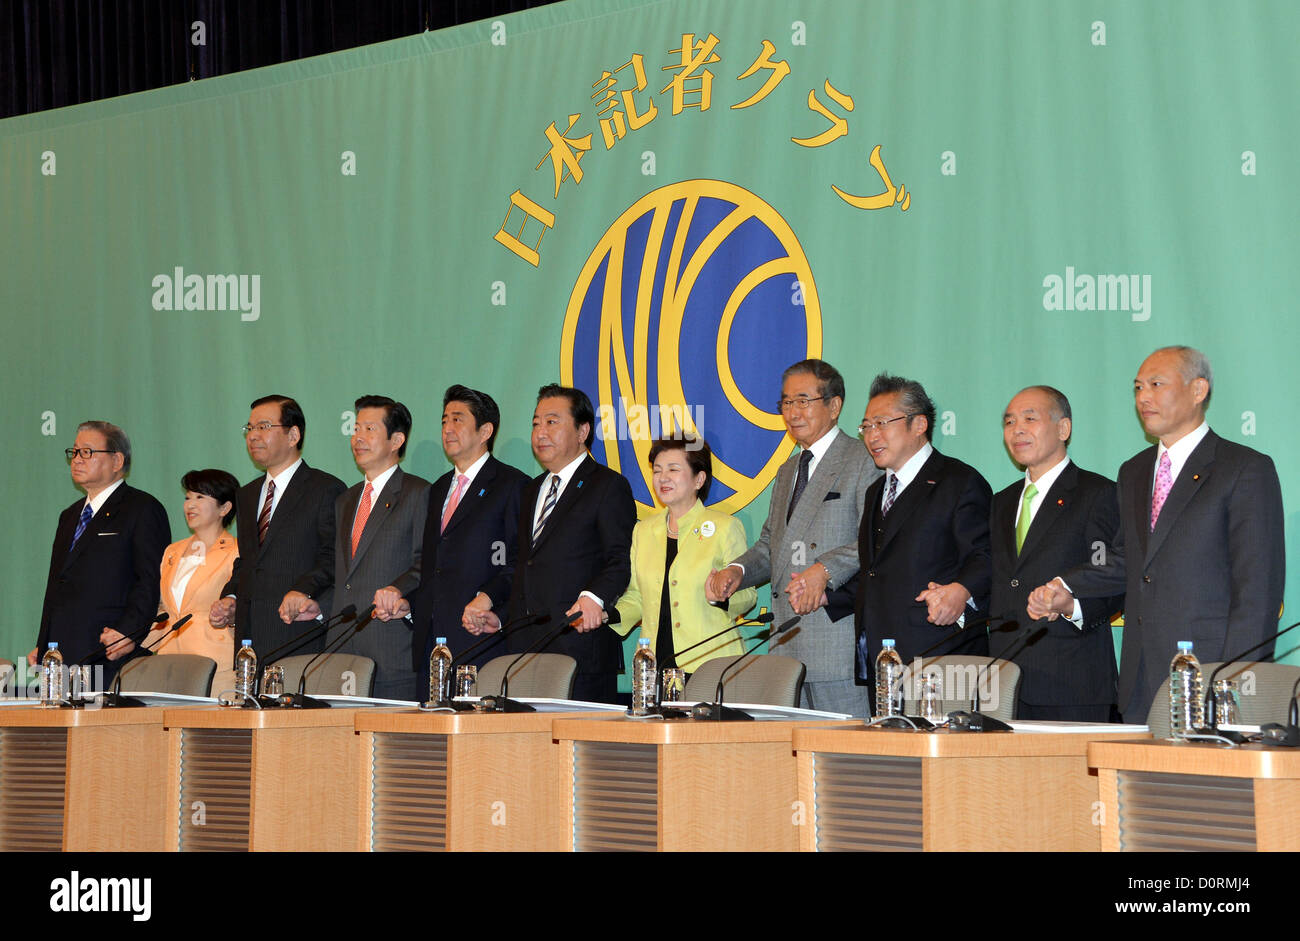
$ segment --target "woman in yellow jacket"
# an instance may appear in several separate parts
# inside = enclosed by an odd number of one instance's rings
[[[659,669],[676,666],[691,674],[708,659],[744,653],[738,629],[689,651],[679,660],[676,653],[724,629],[754,605],[758,592],[753,588],[737,591],[724,606],[710,605],[705,596],[705,583],[712,571],[719,569],[744,552],[747,546],[743,527],[739,519],[703,506],[711,484],[712,454],[704,439],[666,439],[655,440],[649,452],[653,494],[665,508],[639,521],[633,531],[631,550],[631,581],[617,604],[622,632],[641,622],[641,636],[650,639]]]

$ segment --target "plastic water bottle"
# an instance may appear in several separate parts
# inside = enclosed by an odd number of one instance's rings
[[[243,639],[235,658],[235,691],[242,701],[247,697],[256,697],[258,690],[257,686],[258,674],[258,660],[250,639]]]
[[[903,665],[902,661],[895,648],[895,639],[884,639],[882,648],[875,661],[876,687],[875,718],[898,715],[902,712],[900,706]]]
[[[1178,641],[1178,651],[1171,664],[1169,694],[1171,737],[1176,740],[1184,739],[1188,733],[1204,726],[1202,683],[1202,675],[1199,662],[1192,650],[1192,641]]]
[[[435,645],[430,657],[430,670],[429,699],[433,702],[445,702],[449,697],[449,690],[451,678],[451,665],[454,658],[446,644],[446,637],[436,637]]]
[[[657,674],[656,661],[648,638],[640,638],[633,660],[632,673],[632,705],[631,714],[635,716],[650,715],[657,702],[656,688]]]
[[[63,657],[59,651],[57,642],[50,642],[46,653],[42,659],[40,681],[40,700],[42,706],[58,706],[65,696],[66,686],[66,674]]]

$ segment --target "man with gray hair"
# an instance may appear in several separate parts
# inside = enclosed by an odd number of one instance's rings
[[[727,599],[737,590],[771,582],[773,611],[778,624],[797,614],[803,616],[798,628],[772,651],[801,660],[807,668],[801,706],[864,717],[869,712],[867,692],[854,682],[853,667],[854,632],[852,620],[823,609],[826,593],[841,588],[857,574],[859,564],[856,537],[869,486],[879,475],[865,451],[837,426],[845,395],[844,379],[834,367],[818,358],[796,362],[785,370],[778,407],[790,437],[799,447],[777,472],[768,513],[759,538],[745,553],[711,576],[705,590],[711,604]]]
[[[79,426],[73,447],[66,449],[73,483],[87,494],[62,512],[57,525],[36,647],[28,655],[29,664],[36,664],[51,642],[57,642],[67,664],[103,665],[107,683],[123,661],[106,662],[100,636],[109,628],[139,641],[158,611],[161,557],[171,538],[166,512],[157,499],[124,483],[131,461],[130,441],[120,427],[104,421],[86,421]]]
[[[1187,346],[1156,349],[1142,364],[1134,381],[1135,404],[1145,432],[1159,442],[1127,461],[1118,472],[1121,529],[1114,549],[1099,561],[1075,567],[1031,593],[1027,610],[1031,617],[1057,617],[1073,608],[1074,597],[1091,598],[1127,592],[1118,694],[1124,721],[1144,722],[1180,640],[1191,640],[1199,660],[1216,662],[1267,640],[1276,630],[1285,581],[1285,551],[1280,483],[1272,460],[1264,454],[1222,438],[1209,429],[1205,416],[1212,389],[1212,373],[1205,355]],[[1271,645],[1252,656],[1261,660],[1272,655]]]

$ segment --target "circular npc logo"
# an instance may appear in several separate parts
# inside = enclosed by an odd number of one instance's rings
[[[811,271],[798,240],[785,220],[762,199],[734,184],[713,180],[690,180],[664,186],[642,197],[611,224],[592,252],[579,275],[567,307],[561,351],[562,381],[586,391],[599,411],[591,449],[597,459],[628,477],[642,515],[655,507],[647,461],[652,439],[684,430],[702,435],[713,449],[713,481],[709,502],[730,513],[748,504],[767,487],[792,448],[777,406],[782,371],[793,362],[821,355],[821,315]]]

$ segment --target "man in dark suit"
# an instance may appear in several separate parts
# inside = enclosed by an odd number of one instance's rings
[[[459,655],[478,639],[463,626],[466,612],[490,610],[503,617],[509,598],[516,554],[521,492],[528,483],[525,473],[496,459],[491,453],[500,425],[499,407],[489,394],[456,384],[445,390],[441,443],[454,468],[433,483],[423,524],[421,569],[418,585],[412,589],[388,585],[375,593],[376,616],[384,620],[409,616],[413,629],[411,650],[414,673],[421,678],[420,692],[427,689],[430,658],[436,637],[445,637],[453,656]],[[467,662],[481,665],[505,649],[489,649]]]
[[[107,662],[101,646],[110,630],[140,639],[158,611],[161,555],[171,539],[165,508],[152,496],[124,483],[131,461],[130,441],[120,428],[105,421],[90,421],[80,424],[73,447],[67,450],[73,483],[87,494],[61,513],[56,531],[36,647],[28,654],[28,663],[34,666],[52,641],[58,643],[66,665],[85,664],[103,668],[103,683],[111,682],[122,661]]]
[[[710,602],[729,597],[736,589],[771,582],[774,617],[779,625],[795,614],[803,616],[798,626],[773,652],[802,660],[807,670],[801,706],[862,717],[869,713],[869,696],[854,681],[855,634],[852,621],[841,618],[837,624],[818,602],[828,589],[841,588],[856,575],[859,565],[857,535],[869,486],[880,474],[859,442],[839,430],[837,423],[845,395],[843,376],[823,360],[805,360],[789,366],[783,375],[780,408],[789,435],[800,448],[779,469],[761,536],[743,555],[712,576],[705,592]]]
[[[1222,438],[1210,430],[1204,416],[1212,390],[1211,366],[1202,352],[1177,345],[1156,350],[1142,364],[1134,383],[1135,403],[1146,433],[1159,441],[1122,465],[1117,479],[1121,529],[1114,549],[1102,562],[1075,567],[1031,594],[1027,611],[1031,617],[1056,617],[1073,607],[1073,593],[1084,599],[1126,591],[1118,696],[1120,711],[1127,722],[1144,722],[1180,640],[1190,640],[1200,661],[1218,661],[1266,640],[1276,631],[1285,582],[1285,551],[1280,483],[1270,457]],[[1255,657],[1272,656],[1271,644]]]
[[[1003,419],[1004,441],[1013,460],[1025,469],[1025,476],[994,496],[990,523],[993,572],[991,603],[990,655],[1011,659],[1022,668],[1016,718],[1108,723],[1116,717],[1116,669],[1110,617],[1122,608],[1123,597],[1089,599],[1075,604],[1065,620],[1033,620],[1025,614],[1030,591],[1057,573],[1106,555],[1115,541],[1119,521],[1114,482],[1075,466],[1066,452],[1072,429],[1071,408],[1064,394],[1050,386],[1031,386],[1018,393],[1007,406]]]
[[[533,452],[547,472],[532,481],[522,493],[516,565],[506,623],[531,614],[569,617],[573,626],[545,649],[571,656],[578,662],[572,696],[579,700],[614,703],[617,696],[617,677],[622,661],[621,637],[603,621],[629,583],[631,533],[636,520],[635,506],[627,479],[590,458],[586,444],[594,430],[595,414],[588,396],[580,390],[552,384],[540,389],[532,429]],[[514,631],[506,642],[508,652],[523,652],[557,626],[554,621]],[[467,621],[479,630],[498,630],[501,620],[491,611],[467,612]]]
[[[336,650],[367,657],[375,662],[373,697],[414,702],[419,694],[417,676],[411,668],[412,631],[406,621],[374,624],[363,617],[381,586],[389,585],[408,592],[420,581],[421,547],[430,486],[423,478],[402,472],[399,462],[404,455],[412,423],[410,411],[401,403],[384,396],[369,395],[358,398],[354,405],[355,422],[351,443],[352,456],[365,478],[336,499],[335,573],[331,614],[336,614],[351,604],[358,611],[358,621],[336,625],[325,643],[332,649],[343,633],[349,636]],[[303,605],[296,618],[301,621],[320,616],[325,610],[313,599]]]
[[[250,638],[262,658],[301,633],[305,626],[293,623],[307,601],[315,601],[322,611],[329,611],[334,573],[335,501],[345,488],[338,478],[310,467],[300,457],[305,437],[305,417],[298,403],[288,396],[272,395],[254,400],[245,432],[247,449],[254,463],[266,472],[240,489],[236,499],[239,557],[221,598],[211,608],[210,623],[219,628],[234,620],[236,627],[236,651],[242,638]],[[325,640],[318,633],[279,655],[320,651]]]
[[[987,609],[991,578],[989,542],[990,486],[974,468],[937,452],[930,444],[936,409],[920,383],[881,373],[874,379],[860,432],[876,465],[886,472],[868,491],[859,533],[860,572],[853,587],[858,637],[856,667],[858,683],[874,686],[874,660],[885,638],[893,638],[904,663],[937,644],[932,656],[948,653],[987,654],[987,634],[982,618]],[[962,629],[967,619],[973,622],[969,632]],[[938,643],[949,634],[949,644]]]

